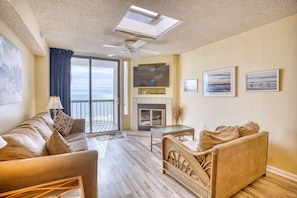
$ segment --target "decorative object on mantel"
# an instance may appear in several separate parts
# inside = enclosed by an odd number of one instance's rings
[[[179,120],[181,117],[183,112],[183,108],[177,105],[174,105],[172,108],[172,110],[173,116],[175,120],[175,124],[177,125]]]
[[[51,109],[53,110],[54,118],[55,118],[57,114],[57,110],[63,109],[63,107],[61,103],[60,98],[59,96],[50,96],[50,98],[47,108],[51,110]]]
[[[22,101],[22,62],[21,51],[12,43],[3,36],[0,33],[0,77],[1,75],[0,82],[0,105],[2,104],[17,103]]]
[[[166,88],[138,88],[138,94],[146,95],[146,94],[150,95],[148,94],[166,94]]]

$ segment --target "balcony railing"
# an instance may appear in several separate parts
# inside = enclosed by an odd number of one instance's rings
[[[113,124],[114,122],[114,100],[92,100],[92,124]],[[84,118],[86,121],[86,123],[90,123],[90,101],[88,100],[72,100],[71,103],[71,116],[74,118]]]

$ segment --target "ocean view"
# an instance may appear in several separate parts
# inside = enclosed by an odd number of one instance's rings
[[[113,99],[113,90],[110,88],[106,87],[102,87],[102,88],[93,89],[92,92],[92,96],[93,100],[105,100],[105,99],[109,100]],[[85,89],[71,89],[71,99],[72,101],[83,100],[89,100],[89,90]]]

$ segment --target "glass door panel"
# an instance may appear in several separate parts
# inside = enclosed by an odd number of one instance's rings
[[[164,120],[163,116],[164,118],[163,111],[165,110],[159,110],[153,109],[152,112],[152,125],[155,126],[163,126],[163,118]]]
[[[139,109],[139,113],[140,111],[139,116],[140,114],[139,123],[140,121],[139,125],[146,126],[150,126],[151,124],[151,111],[148,109]]]
[[[89,122],[90,124],[90,111],[89,113],[90,105],[90,93],[89,91],[90,87],[89,78],[90,74],[89,63],[89,59],[79,58],[72,58],[71,63],[72,61],[71,70],[71,116],[74,118],[84,118],[86,121],[86,132],[90,133],[90,128],[88,124]]]
[[[71,61],[72,62],[71,75],[71,107],[72,105],[71,115],[76,118],[86,118],[86,132],[90,133],[117,130],[119,129],[119,122],[118,88],[118,68],[119,62],[114,60],[110,60],[91,58],[77,57],[73,57]]]
[[[98,59],[92,59],[91,85],[92,105],[92,119],[93,117],[92,124],[93,132],[107,131],[118,130],[118,86],[117,70],[118,66],[118,62],[114,61]],[[102,126],[104,129],[103,131]]]

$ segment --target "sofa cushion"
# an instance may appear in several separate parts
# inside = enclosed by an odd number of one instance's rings
[[[60,133],[64,136],[70,135],[69,134],[74,123],[74,119],[73,119],[62,111],[59,111],[54,120],[54,128]]]
[[[54,130],[54,123],[49,113],[47,112],[43,112],[36,114],[33,118],[33,119],[36,118],[41,118],[51,130]]]
[[[69,153],[73,152],[73,149],[71,147],[63,137],[60,133],[55,130],[54,130],[51,136],[47,142],[48,143],[46,143],[49,154],[54,155],[58,154]]]
[[[84,133],[74,133],[72,134],[71,134],[67,136],[64,137],[64,139],[68,142],[72,142],[82,139],[86,139],[86,134]]]
[[[19,127],[26,127],[31,126],[35,128],[38,131],[45,141],[47,141],[50,137],[52,135],[52,131],[48,126],[43,120],[44,119],[35,117],[33,118],[28,120],[19,125]]]
[[[197,149],[201,151],[204,151],[209,149],[218,144],[224,143],[230,141],[239,137],[239,131],[238,127],[234,126],[222,126],[216,129],[218,130],[214,132],[206,130],[201,131],[198,139],[196,144],[198,148]]]
[[[87,141],[86,139],[79,139],[79,140],[71,142],[68,142],[71,147],[72,147],[75,152],[80,151],[84,151],[88,150],[88,146]]]
[[[72,148],[75,152],[80,151],[88,150],[88,146],[87,142],[86,135],[85,133],[74,133],[69,135],[64,137],[64,138]]]
[[[0,161],[2,161],[20,159],[36,157],[44,156],[48,155],[46,144],[45,140],[42,137],[34,128],[30,127],[24,128],[26,127],[19,127],[2,136],[7,142],[8,143],[5,148],[0,149]]]

